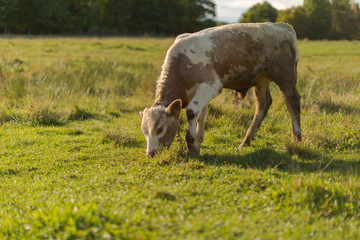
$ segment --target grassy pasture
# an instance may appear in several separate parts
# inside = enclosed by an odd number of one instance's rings
[[[35,38],[2,36],[0,43],[0,239],[249,239],[360,239],[360,119],[360,42],[299,41],[300,59],[298,70],[298,89],[302,97],[302,121],[303,143],[292,143],[290,118],[276,85],[272,87],[273,103],[253,145],[239,151],[237,147],[245,135],[254,111],[253,107],[233,109],[231,92],[227,91],[211,102],[206,125],[205,139],[198,157],[184,153],[186,121],[185,114],[181,116],[180,136],[169,150],[152,159],[145,157],[145,141],[140,130],[139,110],[152,105],[156,79],[166,52],[174,39],[130,38]]]

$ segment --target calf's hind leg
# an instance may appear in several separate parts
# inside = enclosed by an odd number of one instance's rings
[[[294,64],[289,64],[286,62],[291,62],[291,58],[290,60],[283,62],[281,66],[282,71],[274,72],[274,81],[279,87],[281,91],[283,96],[292,120],[293,136],[293,140],[297,141],[301,141],[301,135],[300,112],[300,96],[296,88],[297,78],[297,60],[293,60]]]
[[[301,133],[300,112],[300,95],[294,85],[292,89],[290,92],[284,90],[280,87],[281,90],[287,106],[289,112],[291,116],[292,121],[293,135],[293,140],[297,141],[301,141]]]
[[[256,103],[256,108],[254,117],[252,122],[243,141],[240,146],[241,147],[248,145],[250,145],[250,142],[254,139],[259,128],[268,111],[269,108],[272,103],[272,99],[269,88],[269,81],[267,78],[263,78],[254,88],[255,97]]]
[[[285,42],[281,48],[283,52],[275,51],[272,57],[272,61],[277,63],[277,67],[268,67],[268,72],[274,81],[279,87],[281,91],[285,101],[292,120],[293,134],[293,139],[297,141],[301,141],[300,109],[300,96],[296,88],[297,80],[297,71],[298,53],[296,47],[290,44]]]

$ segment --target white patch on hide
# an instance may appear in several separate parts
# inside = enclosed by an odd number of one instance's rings
[[[196,91],[194,96],[190,102],[187,108],[192,109],[194,113],[200,113],[203,108],[204,107],[214,98],[219,95],[221,91],[223,86],[221,82],[218,77],[215,77],[215,81],[211,83],[202,83],[197,85]],[[197,102],[197,104],[194,103]]]
[[[159,137],[154,137],[146,136],[147,144],[147,148],[146,152],[149,153],[153,152],[155,150],[161,150],[159,142]]]
[[[192,110],[192,111],[196,116],[198,116],[193,119],[189,120],[189,125],[188,130],[191,135],[194,139],[194,143],[193,143],[195,148],[199,148],[201,139],[196,138],[197,120],[199,119],[201,112],[208,104],[212,99],[219,95],[221,91],[223,86],[221,82],[215,73],[214,74],[214,81],[210,83],[202,83],[197,85],[196,91],[194,96],[190,102],[187,108],[187,110]]]
[[[179,54],[183,54],[187,56],[192,64],[196,65],[201,63],[203,67],[211,63],[211,58],[206,54],[212,52],[213,46],[212,42],[209,37],[209,35],[202,32],[197,33],[191,34],[191,37],[187,37],[190,35],[186,35],[186,37],[181,37],[175,41],[175,43],[171,49],[171,58],[177,57]]]

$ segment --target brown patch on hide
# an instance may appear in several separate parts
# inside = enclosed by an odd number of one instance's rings
[[[160,118],[156,119],[156,120],[152,128],[155,133],[156,131],[159,127],[160,123],[162,123],[166,120],[162,118],[165,118],[165,115],[161,116]]]
[[[284,87],[290,89],[284,91],[289,91],[293,89],[294,85],[296,85],[296,70],[295,72],[296,66],[296,51],[293,45],[290,41],[282,41],[280,45],[276,50],[272,51],[272,54],[266,57],[265,67],[266,71],[273,80],[280,86],[285,85],[290,87]]]
[[[159,138],[159,144],[163,146],[164,147],[169,147],[173,141],[176,135],[177,129],[178,128],[177,119],[174,118],[175,117],[171,117],[173,118],[171,122],[173,123],[171,124],[169,124],[167,130],[166,129],[166,134],[161,138]]]
[[[215,73],[213,67],[209,64],[205,65],[202,63],[197,64],[193,64],[190,60],[185,54],[182,53],[177,56],[172,58],[172,59],[165,68],[166,73],[161,74],[165,74],[164,79],[158,82],[156,97],[156,100],[161,102],[164,106],[168,106],[170,103],[176,99],[181,99],[182,103],[182,108],[186,108],[189,103],[189,99],[188,99],[185,91],[191,89],[195,85],[200,83],[207,82],[211,83],[215,81]]]
[[[189,121],[193,120],[196,116],[196,115],[192,109],[188,109],[186,112],[187,117],[188,121]]]
[[[264,49],[265,47],[263,42],[256,40],[247,32],[233,32],[230,31],[226,32],[222,32],[213,36],[212,41],[215,46],[212,55],[212,61],[217,74],[222,79],[225,88],[235,89],[238,91],[252,87],[255,84],[251,82],[264,69],[256,67],[261,65],[261,58],[264,53]]]

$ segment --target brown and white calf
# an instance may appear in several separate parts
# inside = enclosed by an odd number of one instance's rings
[[[293,131],[293,139],[301,141],[300,118],[300,96],[296,88],[297,76],[297,64],[299,55],[296,45],[296,33],[290,25],[283,23],[255,23],[253,24],[234,24],[211,28],[192,34],[183,34],[177,37],[174,43],[168,51],[162,67],[162,71],[157,83],[155,104],[141,112],[142,120],[141,129],[147,140],[147,146],[146,155],[152,156],[164,147],[169,147],[173,141],[177,130],[179,116],[182,108],[186,108],[188,123],[188,128],[186,136],[187,146],[190,151],[199,152],[200,146],[204,136],[204,126],[208,103],[222,92],[223,88],[233,89],[245,95],[249,88],[254,87],[254,92],[256,103],[256,111],[250,127],[240,146],[248,145],[254,138],[272,102],[269,87],[270,80],[275,82],[280,88],[291,116]]]

